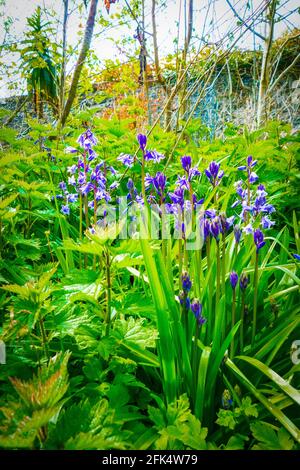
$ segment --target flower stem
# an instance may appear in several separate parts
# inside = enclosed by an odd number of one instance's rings
[[[105,258],[106,264],[106,272],[107,292],[107,305],[105,323],[107,324],[106,331],[106,335],[110,334],[109,333],[111,318],[111,279],[110,262],[110,258],[108,250],[106,250],[106,254]]]
[[[82,195],[80,192],[79,197],[79,212],[80,216],[79,221],[79,240],[82,241],[82,218],[83,208]],[[80,252],[79,257],[79,263],[80,271],[82,268],[82,256]]]
[[[244,348],[244,320],[245,302],[245,291],[242,292],[241,309],[241,316],[240,335],[240,353],[242,353]]]
[[[254,281],[254,291],[253,312],[253,316],[252,335],[251,346],[253,347],[255,343],[256,328],[257,322],[257,311],[258,291],[258,252],[256,252],[255,262]]]
[[[206,246],[207,266],[207,276],[209,276],[208,285],[208,303],[209,301],[208,310],[209,314],[208,319],[208,326],[207,330],[208,340],[210,343],[212,331],[212,287],[211,266],[211,252],[210,239],[211,238],[207,237],[206,242]]]
[[[231,324],[231,328],[233,328],[235,324],[236,308],[236,291],[237,290],[233,289],[232,304],[232,313]],[[230,359],[232,359],[234,355],[234,338],[232,338],[230,350]]]
[[[143,153],[142,164],[142,196],[145,203],[145,162],[144,155]]]
[[[216,286],[216,299],[215,312],[217,316],[218,307],[220,298],[220,270],[221,272],[220,265],[220,251],[219,240],[216,240],[216,257],[217,267]]]

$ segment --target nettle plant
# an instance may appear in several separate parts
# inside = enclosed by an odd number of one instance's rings
[[[300,394],[291,384],[294,374],[287,352],[285,360],[276,359],[279,349],[286,351],[286,340],[299,325],[299,310],[296,300],[300,282],[295,273],[300,255],[290,255],[288,229],[284,227],[276,232],[273,228],[275,221],[271,218],[276,209],[268,198],[267,188],[259,180],[256,160],[248,156],[244,165],[236,167],[236,181],[226,186],[226,175],[217,161],[212,161],[202,173],[197,165],[193,165],[191,156],[181,157],[181,171],[175,180],[168,161],[163,171],[157,171],[156,164],[162,170],[163,154],[147,148],[147,136],[140,133],[137,137],[139,147],[134,155],[122,154],[116,160],[125,167],[125,171],[99,161],[94,148],[98,141],[89,128],[78,139],[79,148],[69,147],[66,152],[79,155],[77,162],[68,168],[68,180],[59,182],[60,193],[55,197],[62,200],[61,211],[66,217],[79,209],[79,243],[65,242],[65,248],[85,253],[84,266],[88,267],[88,254],[93,255],[93,269],[104,269],[107,295],[105,320],[108,336],[112,317],[113,288],[112,267],[117,258],[114,251],[116,245],[122,246],[125,238],[132,238],[137,241],[142,257],[156,313],[156,323],[158,331],[157,354],[164,396],[167,404],[173,403],[184,394],[188,397],[193,414],[211,431],[217,418],[216,413],[222,402],[221,397],[227,394],[227,403],[241,407],[241,400],[235,390],[237,382],[247,391],[251,393],[269,416],[273,416],[299,443],[299,429],[283,411],[283,398],[288,398],[288,406],[294,407],[300,404]],[[204,198],[198,195],[199,186],[209,183],[209,187]],[[134,273],[144,280],[143,267],[139,264]],[[294,227],[296,240],[298,235],[296,221]]]

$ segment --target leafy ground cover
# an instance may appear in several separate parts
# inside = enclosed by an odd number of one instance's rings
[[[185,135],[173,153],[176,135],[156,128],[148,138],[132,129],[131,121],[93,118],[89,129],[82,127],[82,117],[73,117],[63,136],[51,128],[32,120],[30,135],[21,140],[12,129],[2,131],[0,220],[1,254],[0,332],[2,359],[0,370],[0,444],[1,448],[63,449],[299,449],[300,438],[299,423],[300,322],[299,283],[300,244],[299,233],[299,134],[291,133],[290,127],[273,121],[257,132],[238,132],[229,126],[225,138],[212,141],[195,139],[199,123],[192,121],[187,127]],[[152,232],[151,219],[156,220],[157,233]]]

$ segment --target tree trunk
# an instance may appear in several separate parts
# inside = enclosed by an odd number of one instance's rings
[[[162,87],[165,93],[166,98],[169,102],[169,92],[168,87],[162,75],[159,60],[158,44],[157,37],[156,14],[155,10],[156,8],[156,0],[152,0],[152,6],[151,10],[152,24],[153,44],[154,54],[154,60],[155,70],[158,82]],[[168,131],[171,125],[172,111],[172,100],[170,100],[166,109],[165,116],[165,121],[164,125],[166,130]]]
[[[69,114],[76,95],[76,92],[80,76],[87,54],[89,50],[93,34],[97,9],[98,0],[91,0],[90,8],[85,30],[84,38],[81,50],[75,68],[70,89],[68,96],[59,124],[63,127],[66,121]]]
[[[185,38],[184,47],[182,55],[181,73],[184,73],[187,65],[187,56],[189,48],[192,35],[193,25],[193,0],[188,0],[188,16],[187,27],[185,33]],[[184,120],[188,105],[188,104],[185,98],[187,90],[188,80],[187,76],[183,82],[182,89],[180,94],[179,115]]]
[[[261,69],[259,91],[258,95],[257,112],[257,126],[259,127],[265,122],[267,118],[266,107],[266,95],[269,84],[270,66],[270,55],[273,38],[274,28],[274,23],[276,8],[276,0],[272,0],[269,7],[267,11],[268,22],[266,27],[267,29],[265,37]]]
[[[63,113],[65,97],[65,78],[66,56],[67,34],[68,9],[68,4],[69,0],[63,0],[64,7],[63,28],[63,32],[62,53],[61,74],[60,74],[59,97],[59,116],[61,119]]]

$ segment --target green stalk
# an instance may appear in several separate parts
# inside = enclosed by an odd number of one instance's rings
[[[226,236],[224,232],[222,235],[222,294],[225,295],[225,283],[226,265]]]
[[[244,319],[245,301],[245,291],[242,292],[241,309],[241,317],[240,336],[240,350],[242,354],[244,347]]]
[[[42,318],[39,319],[39,324],[42,340],[43,347],[45,356],[46,356],[47,360],[49,359],[49,353],[47,339],[46,335]]]
[[[253,315],[252,336],[251,345],[253,348],[255,341],[256,330],[257,320],[257,311],[258,291],[258,252],[256,252],[255,261],[254,282],[254,292],[253,311]]]
[[[198,379],[197,378],[198,366],[198,362],[197,358],[198,354],[198,347],[199,327],[198,321],[196,319],[196,329],[194,337],[193,353],[192,358],[192,368],[193,372],[194,388],[193,386],[194,393],[194,397],[196,397],[196,391]]]
[[[109,333],[111,318],[111,279],[110,262],[110,258],[108,250],[107,249],[105,258],[106,266],[106,273],[107,293],[107,300],[106,313],[105,322],[107,325],[106,331],[106,335],[110,334]]]
[[[217,317],[218,309],[220,298],[220,255],[220,251],[219,240],[216,240],[216,258],[217,266],[216,285],[216,289],[215,308],[215,320]]]
[[[83,222],[82,218],[83,206],[82,195],[80,192],[79,197],[79,211],[80,215],[79,222],[79,237],[80,243],[82,240],[82,222]],[[80,252],[79,257],[79,263],[80,271],[82,268],[82,255]]]
[[[206,240],[206,245],[207,267],[207,276],[211,276],[209,277],[208,286],[208,313],[209,311],[208,320],[207,330],[208,342],[210,343],[212,335],[212,323],[213,319],[212,312],[212,293],[213,291],[212,286],[211,265],[211,254],[210,237],[208,236]]]
[[[142,164],[142,195],[144,202],[145,200],[145,162],[144,155],[143,153]]]
[[[231,324],[231,328],[232,330],[235,324],[236,310],[236,290],[234,287],[233,291],[232,300],[232,313]],[[232,339],[230,350],[230,358],[232,359],[234,355],[234,336]]]

